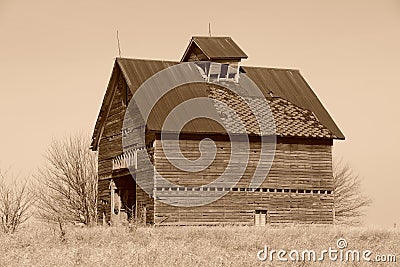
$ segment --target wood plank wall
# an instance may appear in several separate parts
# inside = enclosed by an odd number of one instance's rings
[[[233,190],[219,200],[205,206],[186,208],[168,205],[158,200],[155,203],[155,224],[216,224],[225,223],[254,224],[254,210],[267,210],[267,222],[272,224],[289,223],[332,223],[333,217],[333,191],[331,145],[295,144],[277,143],[275,158],[269,173],[258,192],[242,191],[247,189],[256,165],[260,151],[260,144],[254,141],[251,145],[250,160],[245,173]],[[155,167],[162,176],[179,186],[186,186],[190,187],[204,185],[214,180],[225,170],[230,154],[230,144],[226,141],[216,141],[218,150],[216,159],[210,167],[201,172],[189,174],[181,171],[167,162],[160,145],[160,141],[158,139],[155,144]],[[180,140],[180,146],[183,154],[187,157],[193,159],[197,158],[200,154],[198,150],[198,140]],[[166,197],[188,198],[194,192],[187,192],[185,197],[184,192],[165,191],[161,191],[163,185],[162,181],[155,180],[156,185],[155,197],[162,199]]]
[[[127,97],[129,101],[132,97],[132,95],[121,73],[117,78],[118,80],[110,110],[104,126],[104,130],[99,143],[98,172],[99,179],[98,184],[98,206],[99,222],[102,222],[104,212],[106,222],[111,221],[111,192],[109,186],[112,178],[119,189],[126,190],[133,190],[132,185],[133,178],[126,169],[124,175],[112,171],[112,159],[117,156],[123,154],[122,143],[122,134],[121,130],[123,126],[123,121],[126,109],[124,98]],[[153,223],[153,200],[143,190],[140,186],[135,186],[137,202],[142,206],[146,205],[146,222]],[[138,175],[145,181],[140,181],[141,186],[145,186],[148,191],[153,191],[153,167],[146,165],[139,160],[137,172],[146,175]],[[137,147],[133,146],[132,148],[137,148],[143,144],[144,140],[134,140],[140,137],[139,132],[143,130],[140,126],[144,127],[138,118],[132,118],[131,123],[138,126],[128,136],[132,138],[128,141],[132,144],[137,144]],[[150,134],[145,138],[150,140],[155,136]],[[147,153],[146,149],[139,153]],[[128,203],[135,202],[131,198]],[[138,158],[143,160],[143,157]]]
[[[121,131],[125,112],[125,108],[122,103],[122,90],[125,90],[126,86],[121,74],[118,77],[118,81],[116,90],[115,90],[109,113],[106,120],[101,138],[99,142],[98,171],[99,179],[107,179],[111,178],[112,164],[112,158],[116,157],[122,153],[122,138]]]

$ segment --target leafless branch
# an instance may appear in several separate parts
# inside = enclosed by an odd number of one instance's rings
[[[32,214],[31,207],[34,203],[35,199],[28,185],[27,181],[19,182],[15,177],[11,177],[5,173],[0,170],[0,223],[1,231],[7,233],[12,233],[16,231],[20,225],[26,221]]]
[[[360,224],[365,211],[365,208],[369,206],[372,202],[370,198],[364,195],[361,189],[362,181],[359,176],[355,174],[349,166],[341,161],[334,162],[333,172],[334,186],[334,193],[335,223],[338,224],[344,224],[355,225]]]
[[[97,155],[89,149],[89,138],[82,135],[76,135],[61,141],[54,140],[49,148],[45,157],[46,161],[45,165],[39,169],[37,177],[39,187],[36,191],[38,202],[38,211],[40,218],[57,223],[64,222],[79,222],[88,225],[95,224],[97,219],[96,203],[97,199]]]

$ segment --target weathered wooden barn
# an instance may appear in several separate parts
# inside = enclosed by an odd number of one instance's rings
[[[98,206],[99,220],[110,222],[123,219],[137,219],[141,217],[147,224],[162,225],[201,225],[232,224],[257,225],[291,223],[308,223],[329,224],[333,222],[334,213],[333,206],[332,150],[333,139],[345,139],[342,133],[298,70],[245,66],[240,62],[248,57],[230,37],[193,37],[180,61],[147,60],[123,58],[116,59],[95,127],[92,140],[92,150],[98,151]],[[194,121],[185,126],[180,136],[180,149],[186,157],[196,159],[199,155],[198,147],[201,140],[206,137],[210,138],[216,143],[217,155],[210,167],[200,172],[187,173],[170,165],[161,146],[160,138],[163,122],[171,110],[180,103],[195,97],[206,97],[224,102],[238,113],[239,117],[244,118],[246,131],[249,133],[251,154],[245,172],[234,187],[215,186],[212,190],[227,192],[224,196],[205,205],[183,207],[169,204],[159,200],[167,194],[178,191],[182,188],[199,188],[217,178],[224,169],[229,159],[230,145],[226,130],[215,124],[202,120]],[[145,128],[146,140],[144,145],[133,147],[129,150],[123,149],[123,121],[128,104],[138,88],[149,78],[160,71],[183,62],[197,62],[206,61],[220,63],[218,78],[234,79],[238,75],[243,73],[253,81],[262,92],[271,110],[275,122],[276,138],[275,156],[268,175],[259,188],[249,188],[249,183],[260,152],[260,145],[257,128],[247,106],[238,95],[214,83],[199,83],[187,84],[175,89],[163,98],[153,109],[146,125],[137,125]],[[147,194],[135,180],[135,172],[144,172],[152,178],[150,184],[152,195]],[[176,187],[168,187],[156,182],[154,175],[154,169],[174,183]],[[137,157],[138,152],[147,153],[152,163],[152,168],[143,167]],[[208,66],[203,68],[205,77],[211,72],[210,62]],[[236,122],[230,120],[229,114],[222,117],[227,124]],[[237,74],[227,71],[227,66],[237,70]],[[127,168],[135,164],[134,172]],[[219,110],[223,116],[224,111]]]

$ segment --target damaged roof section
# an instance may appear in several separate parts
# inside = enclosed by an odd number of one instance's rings
[[[240,133],[239,123],[245,123],[246,133],[260,135],[261,133],[259,127],[262,123],[268,127],[265,131],[270,134],[274,133],[278,136],[283,137],[300,137],[329,138],[327,139],[337,138],[325,126],[321,124],[311,111],[298,107],[286,100],[279,97],[268,97],[264,99],[257,97],[245,97],[239,96],[225,89],[219,88],[211,85],[209,96],[216,100],[215,105],[216,109],[220,112],[221,118],[225,125],[231,132]],[[259,122],[254,114],[257,113],[266,122]],[[234,116],[233,111],[241,118],[241,122],[234,120]],[[270,110],[270,112],[264,108],[266,103]]]

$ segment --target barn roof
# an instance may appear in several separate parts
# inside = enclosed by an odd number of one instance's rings
[[[287,100],[295,105],[313,112],[319,121],[326,127],[339,139],[345,140],[345,137],[330,115],[301,74],[299,70],[257,67],[242,66],[242,68],[246,74],[260,89],[266,96],[269,91],[273,95]]]
[[[241,49],[232,39],[231,37],[211,37],[197,36],[192,38],[183,56],[181,61],[186,61],[192,48],[197,47],[207,56],[209,60],[228,59],[240,59],[248,57]]]
[[[324,107],[298,70],[254,67],[241,66],[241,70],[260,88],[267,100],[275,119],[276,130],[278,136],[287,136],[344,139],[344,136]],[[121,73],[134,94],[142,83],[161,70],[180,63],[180,62],[118,58],[115,62],[111,78],[106,92],[95,128],[92,140],[92,148],[96,150],[112,99],[115,81]],[[162,125],[162,120],[166,112],[165,105],[172,106],[186,99],[201,96],[218,97],[218,94],[213,94],[205,83],[188,85],[184,95],[177,92],[165,103],[160,102],[159,108],[155,107],[154,111],[157,115],[148,121],[147,127],[152,130],[159,130]],[[218,133],[222,131],[220,127],[205,120],[196,120],[191,126],[185,127],[186,131],[195,133],[208,132]],[[237,102],[233,109],[246,112],[246,109],[240,108],[241,103]],[[249,128],[250,132],[257,130]],[[258,102],[254,99],[253,103]]]
[[[206,109],[211,112],[206,112],[210,117],[219,118],[225,128],[220,125],[212,120],[203,118],[190,121],[182,129],[181,133],[222,134],[240,134],[259,135],[262,133],[266,135],[275,134],[281,137],[325,138],[332,139],[337,137],[321,124],[312,112],[301,108],[294,105],[288,101],[278,97],[269,97],[245,96],[234,93],[220,85],[209,83],[190,83],[178,87],[170,91],[157,102],[149,116],[146,125],[147,129],[152,131],[161,132],[166,118],[170,115],[174,108],[188,100],[201,97],[209,98],[214,101],[202,103],[200,106],[188,105],[181,109],[182,113],[190,114],[192,110],[198,108],[194,113],[199,114]],[[255,112],[262,118],[266,119],[261,127],[254,113]],[[264,108],[267,103],[271,113]]]

